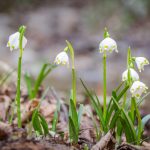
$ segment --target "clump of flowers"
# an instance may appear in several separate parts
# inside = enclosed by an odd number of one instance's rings
[[[125,134],[127,142],[132,143],[140,144],[142,140],[143,128],[144,128],[143,121],[140,114],[139,108],[139,104],[141,101],[143,93],[147,93],[148,88],[145,83],[142,82],[139,75],[136,71],[136,66],[140,73],[143,69],[144,71],[144,66],[149,64],[149,61],[144,57],[132,57],[130,46],[128,49],[127,56],[127,65],[125,70],[122,74],[122,82],[117,88],[112,91],[112,95],[110,99],[108,99],[107,94],[107,54],[113,52],[113,51],[118,52],[117,44],[115,40],[111,38],[109,34],[107,29],[105,28],[104,34],[104,38],[99,44],[99,52],[102,53],[103,75],[103,104],[100,104],[100,101],[97,95],[89,90],[86,86],[82,80],[81,81],[86,92],[95,111],[100,123],[98,128],[95,124],[97,139],[98,141],[101,135],[103,136],[108,133],[112,128],[119,143],[123,134]],[[69,60],[71,61],[72,77],[72,86],[70,94],[70,99],[68,121],[69,132],[70,142],[78,143],[80,127],[81,116],[82,116],[83,105],[80,105],[77,109],[76,82],[76,75],[75,62],[74,49],[72,45],[69,41],[66,41],[66,47],[56,57],[52,65],[48,64],[44,64],[37,78],[32,85],[30,76],[26,74],[25,77],[28,89],[28,94],[30,99],[34,99],[42,82],[45,78],[51,71],[55,67],[60,65],[69,66]],[[24,35],[26,28],[25,26],[20,26],[19,31],[9,36],[7,47],[9,47],[11,51],[20,49],[20,53],[18,59],[18,70],[17,91],[15,100],[17,108],[18,128],[22,127],[21,121],[20,100],[20,86],[21,82],[22,60],[23,52],[25,47],[27,43],[27,40]],[[39,109],[40,103],[37,107],[33,112],[32,119],[32,124],[35,131],[42,135],[46,135],[50,133],[47,123],[45,119],[40,113]],[[51,133],[56,132],[56,125],[58,121],[59,114],[60,108],[60,102],[58,102],[56,112],[55,110],[52,126]],[[48,90],[42,95],[41,101],[43,100]],[[134,124],[137,120],[137,125]],[[130,93],[127,93],[129,89]]]
[[[56,56],[54,63],[58,65],[64,65],[69,66],[69,59],[68,54],[70,51],[70,56],[72,64],[72,87],[70,97],[69,114],[68,118],[69,122],[69,133],[70,141],[76,143],[78,142],[78,137],[80,129],[80,118],[82,114],[83,106],[84,105],[80,105],[79,111],[77,111],[76,106],[76,73],[75,69],[74,54],[74,49],[72,45],[69,41],[66,41],[67,45],[67,47],[61,52]]]
[[[127,58],[127,68],[122,74],[122,82],[117,88],[113,90],[111,100],[110,98],[109,102],[107,98],[107,70],[106,63],[107,53],[115,51],[116,52],[118,52],[117,45],[116,41],[111,38],[107,30],[108,29],[105,29],[104,34],[104,40],[101,41],[99,45],[99,49],[100,53],[103,53],[103,61],[102,59],[103,65],[103,107],[99,102],[99,100],[97,96],[93,96],[93,95],[85,85],[83,81],[82,82],[83,85],[87,93],[87,94],[90,98],[91,103],[94,109],[95,110],[100,121],[101,128],[100,129],[103,135],[107,133],[110,129],[114,129],[116,134],[116,137],[120,143],[122,135],[125,134],[127,142],[131,143],[133,142],[137,144],[140,144],[143,131],[143,125],[138,106],[138,100],[140,101],[142,94],[146,93],[148,88],[144,83],[140,81],[140,78],[138,73],[137,73],[135,68],[137,67],[139,71],[144,70],[144,66],[149,64],[149,62],[146,58],[142,57],[133,57],[132,58],[130,46],[128,49]],[[128,89],[130,89],[131,95],[128,99]],[[135,127],[135,121],[137,118],[138,124],[136,128]],[[127,99],[131,100],[127,104]],[[107,101],[108,101],[108,105],[107,107],[106,102]],[[131,101],[130,106],[126,106],[130,103]],[[98,136],[101,133],[97,133]]]

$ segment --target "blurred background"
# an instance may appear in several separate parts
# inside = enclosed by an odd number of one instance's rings
[[[28,40],[28,43],[23,56],[23,69],[25,73],[27,71],[36,77],[41,67],[44,62],[53,62],[57,54],[63,50],[66,45],[65,41],[66,39],[72,42],[75,50],[75,65],[77,70],[78,82],[78,93],[82,93],[84,91],[79,79],[82,78],[92,89],[96,90],[98,94],[102,94],[102,56],[98,51],[99,43],[103,38],[103,31],[104,27],[107,27],[112,38],[113,38],[117,41],[119,53],[115,53],[115,52],[108,56],[108,92],[111,94],[112,89],[120,83],[122,73],[126,68],[126,60],[127,48],[131,46],[133,56],[146,56],[150,61],[150,0],[83,0],[85,1],[77,0],[15,0],[0,0],[0,61],[7,64],[12,68],[17,67],[18,51],[11,53],[6,46],[9,35],[17,31],[19,26],[23,24],[27,26],[27,31],[25,35]],[[58,67],[49,76],[45,82],[45,86],[54,86],[57,92],[68,91],[71,86],[71,74],[70,69],[63,67]],[[150,86],[149,76],[150,72],[150,67],[146,66],[144,72],[140,73],[141,80],[146,83],[149,88]],[[149,106],[150,106],[149,95],[147,98],[147,110],[150,114]]]

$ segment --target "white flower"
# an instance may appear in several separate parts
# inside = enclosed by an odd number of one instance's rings
[[[60,52],[56,57],[54,62],[58,65],[60,64],[63,65],[67,65],[68,67],[69,63],[69,58],[66,52],[62,51],[64,52]]]
[[[112,39],[108,37],[106,38],[102,41],[100,42],[99,47],[100,53],[106,52],[110,52],[114,51],[118,52],[117,48],[117,44],[116,44],[115,40]]]
[[[139,70],[140,73],[142,69],[143,70],[144,70],[144,66],[149,64],[149,61],[144,57],[137,57],[136,56],[135,61]]]
[[[135,81],[132,85],[130,89],[131,95],[132,93],[132,97],[134,97],[138,98],[144,93],[146,93],[146,91],[148,88],[144,83],[139,81]]]
[[[130,75],[132,80],[135,81],[139,80],[139,75],[138,74],[134,69],[130,68]],[[128,68],[127,70],[123,72],[122,77],[122,81],[124,81],[128,80]]]
[[[7,47],[10,47],[11,52],[12,50],[19,49],[19,41],[20,33],[18,32],[15,33],[9,36],[9,40],[7,44]],[[23,36],[23,41],[22,45],[23,49],[24,49],[27,43],[27,39],[24,37]]]

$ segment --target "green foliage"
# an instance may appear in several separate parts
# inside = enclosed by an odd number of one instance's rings
[[[39,112],[39,110],[41,103],[44,99],[46,95],[49,90],[49,88],[47,88],[44,92],[41,98],[41,100],[37,107],[33,112],[32,117],[32,125],[34,129],[36,132],[37,133],[41,135],[45,135],[46,136],[49,132],[48,125],[45,119]]]
[[[32,124],[35,131],[39,133],[37,134],[44,135],[46,136],[49,132],[48,125],[44,117],[39,113],[38,109],[36,109],[33,111],[32,120]]]
[[[37,95],[39,88],[44,80],[53,69],[57,67],[55,66],[57,65],[53,64],[46,63],[44,64],[43,65],[37,78],[34,82],[34,86],[33,83],[33,81],[30,75],[26,73],[24,77],[28,91],[29,97],[31,99],[35,98]]]
[[[83,81],[81,79],[81,82],[86,91],[87,95],[89,96],[90,100],[91,103],[99,118],[100,122],[102,126],[102,130],[105,132],[107,132],[107,127],[105,123],[105,121],[103,115],[102,108],[97,97],[95,99],[93,95],[88,89],[85,85]]]
[[[125,132],[127,140],[127,142],[135,142],[136,140],[136,135],[134,127],[134,123],[133,125],[132,121],[128,115],[123,108],[120,107],[116,99],[117,98],[112,97],[113,99],[114,104],[115,104],[117,109],[119,110],[117,111],[121,111],[120,120],[122,124],[123,128],[123,129]]]
[[[50,129],[54,132],[56,132],[56,128],[58,121],[60,109],[60,101],[58,99],[57,106],[57,107],[54,113],[54,115],[52,123],[52,129]]]
[[[70,99],[70,105],[69,109],[70,107],[69,120],[69,134],[71,141],[73,141],[75,143],[79,142],[78,141],[79,127],[78,116],[75,105],[72,99]]]
[[[101,130],[105,133],[106,133],[111,129],[116,127],[116,123],[120,114],[121,110],[117,110],[116,112],[116,106],[113,102],[113,97],[115,97],[118,102],[120,101],[122,97],[126,92],[128,90],[129,86],[126,86],[118,95],[118,97],[116,93],[121,87],[122,86],[122,83],[120,87],[120,84],[119,87],[116,89],[117,90],[112,92],[112,96],[113,96],[109,102],[106,112],[106,119],[104,119],[102,108],[102,106],[101,106],[98,98],[95,93],[95,97],[94,98],[92,91],[91,93],[85,85],[83,81],[81,80],[83,86],[85,90],[87,95],[89,96],[90,100],[91,103],[99,118],[101,126],[102,126]]]

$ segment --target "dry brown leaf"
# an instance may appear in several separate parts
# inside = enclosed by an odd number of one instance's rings
[[[11,99],[7,96],[2,95],[1,97],[0,95],[0,117],[4,122],[6,120],[6,116],[11,102]]]
[[[2,140],[8,137],[12,131],[12,127],[8,124],[6,123],[0,122],[0,140]]]
[[[40,109],[40,111],[44,117],[52,116],[52,115],[54,112],[56,108],[56,104],[51,104],[47,101],[43,101],[41,104]]]

